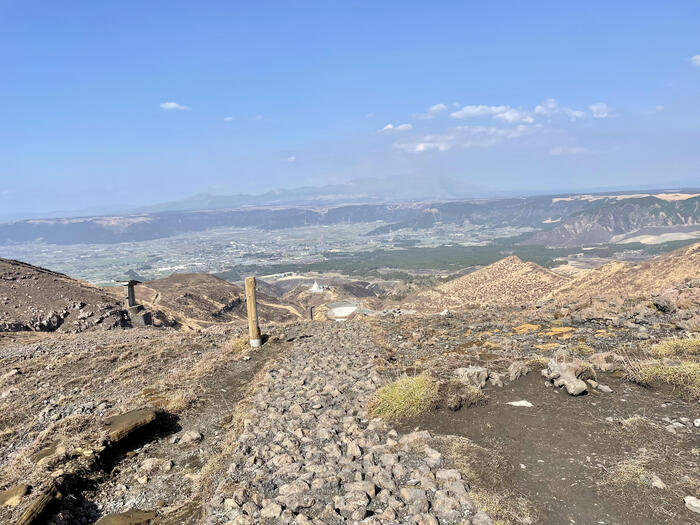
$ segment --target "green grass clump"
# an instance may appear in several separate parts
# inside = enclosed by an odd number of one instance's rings
[[[700,398],[700,363],[687,361],[683,361],[680,365],[675,366],[658,364],[654,365],[643,365],[634,371],[633,376],[633,380],[643,384],[654,386],[663,385],[668,385],[678,389],[685,394],[688,399],[694,400]]]
[[[424,375],[411,377],[404,377],[379,389],[370,403],[369,410],[372,416],[382,418],[386,420],[396,420],[414,416],[429,410],[434,406],[438,396],[438,388],[436,382]]]
[[[662,358],[665,357],[688,357],[700,355],[700,338],[694,338],[692,339],[668,339],[652,347],[651,353],[658,357]]]

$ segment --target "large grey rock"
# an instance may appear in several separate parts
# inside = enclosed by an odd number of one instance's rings
[[[557,387],[565,387],[569,394],[575,396],[587,392],[587,383],[578,377],[583,372],[581,363],[577,361],[559,363],[551,358],[546,368],[542,370],[542,375],[549,380]]]
[[[486,368],[477,366],[468,366],[470,367],[459,368],[455,369],[453,373],[461,382],[482,388],[486,385],[487,380],[489,376],[488,370]]]

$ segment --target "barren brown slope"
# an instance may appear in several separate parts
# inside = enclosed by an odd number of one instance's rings
[[[74,279],[62,274],[14,260],[0,259],[0,332],[17,331],[47,331],[78,332],[95,327],[107,329],[130,325],[128,318],[117,295],[84,282]]]
[[[638,263],[612,262],[585,273],[552,291],[549,297],[561,302],[580,302],[596,297],[611,298],[637,296],[647,296],[652,293],[659,292],[676,284],[692,279],[700,279],[700,242],[690,246]]]
[[[150,304],[170,315],[184,325],[241,322],[245,320],[247,315],[244,290],[240,287],[210,274],[200,273],[173,274],[172,276],[138,285],[135,290],[137,301]],[[295,306],[258,291],[258,315],[262,322],[286,322],[299,320],[302,316]]]
[[[534,263],[525,262],[514,256],[510,256],[462,277],[419,293],[409,298],[402,306],[420,311],[431,312],[445,309],[456,310],[477,307],[487,304],[502,306],[519,306],[525,304],[533,304],[567,282],[568,278],[552,272]]]

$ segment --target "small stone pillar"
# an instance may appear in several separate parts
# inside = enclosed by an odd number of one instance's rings
[[[127,308],[136,306],[135,295],[134,289],[135,285],[141,282],[134,280],[130,280],[126,281],[124,285],[126,289],[126,293],[125,300]]]

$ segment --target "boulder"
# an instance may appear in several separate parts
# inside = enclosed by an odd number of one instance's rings
[[[453,373],[461,381],[468,384],[482,388],[484,387],[489,376],[487,368],[476,366],[467,367],[455,369]]]
[[[586,382],[579,378],[584,373],[583,363],[578,360],[560,363],[551,358],[546,368],[542,370],[542,375],[551,382],[554,386],[561,387],[565,387],[567,391],[570,395],[576,396],[587,392],[587,387]]]

